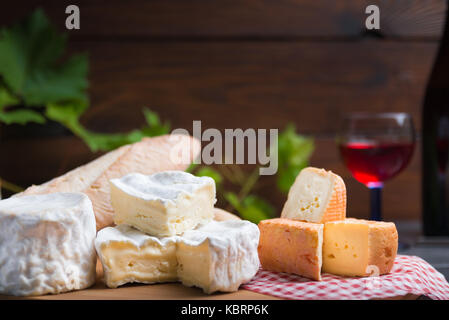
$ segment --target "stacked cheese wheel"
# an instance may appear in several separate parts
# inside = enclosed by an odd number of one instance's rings
[[[129,282],[152,283],[171,281],[179,281],[188,286],[196,286],[201,288],[207,293],[218,291],[236,291],[241,284],[250,280],[259,269],[258,250],[259,230],[256,224],[243,220],[214,221],[215,186],[214,179],[207,177],[197,177],[183,171],[166,171],[147,176],[136,173],[130,174],[118,179],[111,180],[111,202],[115,212],[114,221],[119,226],[106,228],[99,231],[96,240],[96,249],[103,266],[106,285],[113,288]]]
[[[337,175],[322,169],[312,168],[305,168],[299,174],[290,190],[280,218],[265,220],[259,223],[261,235],[258,249],[260,261],[263,268],[267,270],[297,274],[315,280],[321,280],[321,271],[344,276],[359,276],[380,275],[390,272],[396,255],[398,243],[398,235],[394,223],[380,222],[346,218],[346,191],[344,181]]]

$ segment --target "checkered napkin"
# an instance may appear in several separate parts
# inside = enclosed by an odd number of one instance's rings
[[[424,295],[432,299],[440,299],[449,300],[449,284],[442,274],[421,258],[414,256],[397,255],[391,273],[385,275],[360,278],[342,277],[323,273],[322,281],[312,281],[303,277],[290,274],[267,271],[261,269],[250,282],[242,286],[244,289],[260,293],[288,299],[312,300],[319,299],[364,299],[385,298],[397,296],[403,296],[407,294]]]

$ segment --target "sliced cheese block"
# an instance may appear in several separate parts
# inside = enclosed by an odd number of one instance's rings
[[[322,253],[323,233],[323,224],[310,223],[280,218],[264,220],[259,223],[260,235],[260,240],[258,248],[259,258],[263,269],[271,271],[291,273],[306,277],[315,280],[321,280]]]
[[[322,223],[329,221],[341,220],[346,217],[346,190],[344,182],[341,177],[330,171],[309,167],[302,170],[296,179],[289,191],[288,198],[282,210],[281,217],[309,222]]]
[[[249,281],[258,272],[259,264],[257,249],[259,238],[259,231],[258,226],[248,221],[238,220],[229,220],[220,222],[212,222],[196,229],[185,232],[178,242],[177,256],[178,264],[178,276],[183,285],[201,287],[206,294],[218,291],[228,292],[237,291],[240,285]]]
[[[94,242],[96,233],[95,220],[91,202],[87,196],[81,193],[55,193],[46,195],[34,195],[11,198],[0,201],[0,293],[20,296],[54,294],[86,288],[92,285],[95,281],[96,256]]]
[[[126,283],[138,282],[141,283],[149,283],[177,281],[177,272],[176,245],[177,237],[158,238],[147,235],[127,225],[119,225],[119,226],[105,228],[99,231],[95,243],[96,249],[101,262],[103,266],[104,277],[106,285],[111,288],[115,288]]]
[[[111,180],[111,202],[115,212],[114,219],[115,224],[127,224],[151,235],[160,237],[177,235],[194,228],[199,224],[209,223],[214,217],[213,207],[216,201],[215,194],[215,184],[213,179],[209,177],[198,177],[182,171],[166,171],[147,176],[139,173],[132,173],[121,178]]]
[[[323,272],[346,276],[359,276],[380,275],[390,272],[396,256],[398,244],[398,234],[394,223],[362,220],[349,218],[343,221],[329,222],[325,224],[324,231],[323,260]]]
[[[118,178],[132,172],[139,172],[143,174],[149,174],[166,170],[185,170],[189,164],[185,159],[185,154],[190,155],[190,160],[197,156],[200,150],[200,142],[193,138],[185,135],[166,135],[161,137],[145,138],[139,142],[121,147],[102,156],[87,164],[38,186],[33,185],[21,193],[14,196],[20,196],[30,194],[44,194],[58,192],[82,192],[88,195],[92,202],[96,218],[97,230],[113,224],[113,209],[110,203],[110,190],[109,179]],[[179,161],[182,156],[183,161]]]

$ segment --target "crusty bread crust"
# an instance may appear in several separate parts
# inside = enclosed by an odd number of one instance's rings
[[[240,217],[222,209],[218,208],[214,208],[214,220],[217,221],[236,220],[241,220]]]

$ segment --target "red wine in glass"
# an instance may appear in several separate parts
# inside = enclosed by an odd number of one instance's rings
[[[368,187],[371,193],[371,220],[382,220],[381,209],[381,190],[385,181],[390,180],[406,168],[409,163],[413,153],[415,145],[415,133],[412,120],[410,115],[406,113],[382,113],[378,114],[364,113],[353,113],[345,116],[338,136],[338,144],[341,156],[345,164],[352,174],[355,179]]]
[[[351,172],[355,179],[364,184],[370,188],[382,186],[384,182],[395,176],[407,166],[413,153],[414,147],[414,143],[410,142],[358,142],[348,142],[344,143],[339,146],[344,163]]]

